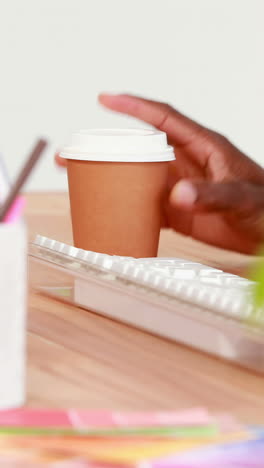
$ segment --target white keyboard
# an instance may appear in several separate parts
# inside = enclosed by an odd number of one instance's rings
[[[255,310],[251,299],[253,283],[243,278],[197,263],[181,259],[171,258],[138,259],[113,256],[82,250],[42,236],[38,236],[30,249],[30,257],[36,261],[44,262],[49,278],[53,268],[62,271],[64,284],[71,292],[69,301],[80,306],[172,339],[176,340],[203,350],[238,362],[258,370],[264,371],[264,309]],[[61,289],[57,284],[46,286],[35,278],[32,285],[42,292],[59,298]]]

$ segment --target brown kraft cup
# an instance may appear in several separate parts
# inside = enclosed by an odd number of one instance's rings
[[[67,167],[74,245],[79,248],[114,255],[136,257],[153,257],[157,255],[161,223],[163,201],[166,194],[168,167],[168,161],[173,160],[174,156],[172,148],[167,146],[167,142],[165,133],[150,130],[87,130],[74,135],[72,146],[64,149],[60,156],[67,158]]]

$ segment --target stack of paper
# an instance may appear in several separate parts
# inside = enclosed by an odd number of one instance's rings
[[[36,468],[45,466],[61,468],[201,468],[264,468],[264,428],[244,426],[227,414],[212,415],[203,408],[170,412],[138,412],[130,413],[103,411],[57,410],[40,410],[24,409],[0,412],[0,467],[32,467]]]

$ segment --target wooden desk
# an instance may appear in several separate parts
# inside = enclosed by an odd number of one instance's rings
[[[237,367],[182,346],[115,322],[95,314],[30,293],[29,298],[28,342],[28,406],[74,407],[129,409],[174,409],[193,406],[205,406],[214,411],[230,411],[245,421],[264,423],[264,378]],[[67,195],[62,194],[33,194],[28,196],[27,218],[29,223],[31,240],[37,233],[71,243],[70,217]],[[246,267],[252,258],[242,255],[218,250],[190,240],[171,232],[163,232],[161,241],[160,256],[175,256],[193,259],[234,271]]]

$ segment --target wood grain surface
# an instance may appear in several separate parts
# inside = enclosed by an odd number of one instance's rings
[[[30,292],[29,297],[28,340],[28,390],[27,407],[67,407],[127,409],[174,409],[195,406],[205,406],[214,411],[231,411],[245,422],[264,422],[264,377],[170,341],[162,339],[73,306],[66,305],[55,300]],[[62,241],[71,243],[70,215],[68,197],[64,194],[38,193],[28,195],[27,216],[30,241],[38,233]],[[187,258],[222,268],[227,271],[245,273],[252,261],[251,257],[221,250],[199,243],[170,231],[164,231],[161,238],[159,255]]]

